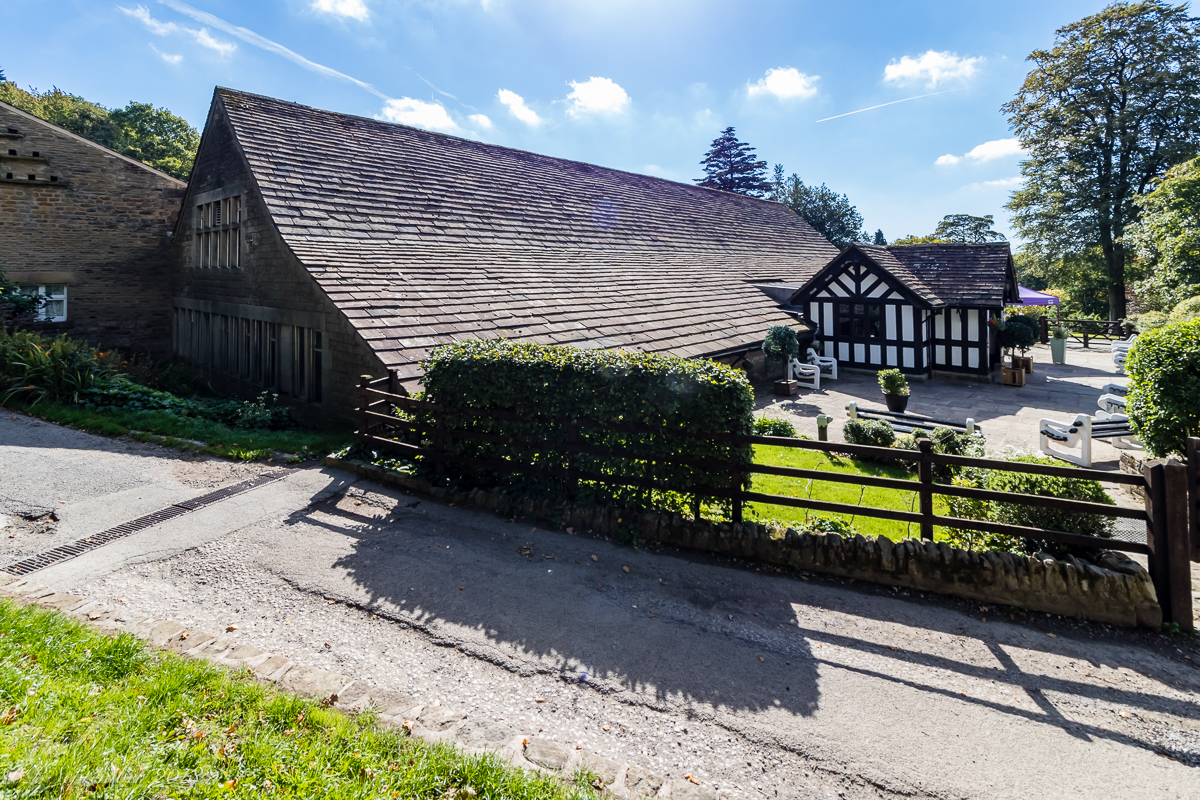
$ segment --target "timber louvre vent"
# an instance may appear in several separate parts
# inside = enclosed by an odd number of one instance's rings
[[[175,504],[76,541],[35,555],[1,568],[0,572],[18,576],[23,576],[71,559],[116,540],[256,488],[279,480],[287,475],[291,470],[276,470],[278,471],[236,483],[201,496]]]

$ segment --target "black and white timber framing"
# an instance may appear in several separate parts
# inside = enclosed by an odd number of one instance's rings
[[[876,370],[895,366],[908,374],[928,376],[938,372],[990,375],[1001,354],[991,322],[999,317],[1006,303],[1019,302],[1008,244],[886,247],[852,244],[790,296],[785,306],[816,330],[814,346],[822,355],[834,357],[844,366]]]

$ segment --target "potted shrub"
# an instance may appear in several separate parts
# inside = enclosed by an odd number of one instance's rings
[[[910,390],[905,375],[898,369],[893,368],[878,371],[878,381],[883,391],[888,410],[894,412],[901,413],[905,411],[910,394]]]
[[[786,395],[798,394],[798,386],[795,381],[786,381],[786,366],[789,360],[799,356],[799,340],[795,330],[787,326],[772,326],[767,332],[763,340],[762,349],[765,357],[770,362],[779,364],[784,369],[784,378],[775,382],[774,388],[775,394]]]
[[[1070,332],[1060,324],[1052,328],[1051,332],[1050,345],[1053,363],[1058,364],[1065,364],[1065,356],[1066,342]]]
[[[1007,325],[1018,329],[1018,333],[1014,337],[1014,347],[1021,352],[1021,357],[1013,356],[1012,363],[1014,369],[1021,369],[1028,374],[1033,372],[1033,360],[1025,354],[1036,344],[1040,334],[1040,325],[1028,316],[1015,315],[1006,320]]]

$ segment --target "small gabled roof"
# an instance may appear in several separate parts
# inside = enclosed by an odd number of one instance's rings
[[[408,382],[420,374],[417,364],[437,344],[468,338],[496,338],[703,356],[756,345],[769,327],[794,322],[749,282],[785,279],[799,285],[836,255],[836,248],[782,204],[499,146],[372,119],[325,111],[218,87],[214,101],[225,114],[283,241],[389,368]]]
[[[802,286],[793,293],[788,301],[789,305],[800,306],[806,296],[823,275],[832,270],[836,270],[844,263],[857,255],[863,256],[907,289],[908,293],[920,304],[930,308],[937,308],[943,306],[944,302],[924,284],[920,277],[892,255],[888,248],[860,243],[851,243],[842,252]]]
[[[1011,302],[1019,302],[1010,245],[1006,242],[977,244],[949,243],[887,247],[888,252],[914,274],[933,292],[950,306],[990,308],[999,307]]]
[[[857,243],[847,246],[842,253],[797,290],[787,303],[798,306],[824,274],[837,268],[855,254],[861,254],[905,287],[918,302],[930,308],[953,307],[997,308],[1009,303],[1019,302],[1010,247],[1007,242],[980,244],[954,243],[887,247]]]

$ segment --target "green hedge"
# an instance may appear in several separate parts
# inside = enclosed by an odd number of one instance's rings
[[[1130,350],[1125,367],[1131,379],[1127,402],[1131,426],[1151,454],[1159,458],[1173,452],[1184,453],[1187,437],[1200,435],[1200,319],[1188,322],[1173,324],[1140,335]]]
[[[579,428],[578,443],[593,448],[629,448],[648,455],[719,459],[744,464],[752,462],[751,446],[657,434],[632,434],[612,430],[606,423],[618,422],[693,433],[751,432],[754,394],[743,372],[714,362],[669,356],[511,342],[504,340],[477,340],[438,346],[422,364],[425,399],[445,406],[497,410],[548,417],[527,423],[447,414],[445,428],[515,437],[520,442],[541,439],[562,440],[568,429],[559,419],[593,420],[602,424]],[[732,484],[730,470],[666,464],[611,455],[578,455],[572,463],[576,469],[597,474],[630,476],[654,481],[660,490],[605,489],[603,485],[585,485],[585,489],[612,499],[650,507],[682,511],[691,510],[696,499],[708,508],[727,512],[729,504],[704,492],[703,487],[728,488]],[[483,443],[445,436],[445,448],[462,455],[505,459],[513,463],[514,471],[526,464],[551,469],[550,477],[514,479],[511,470],[455,470],[449,478],[466,477],[493,485],[543,483],[561,490],[567,459],[560,453],[532,444]]]

